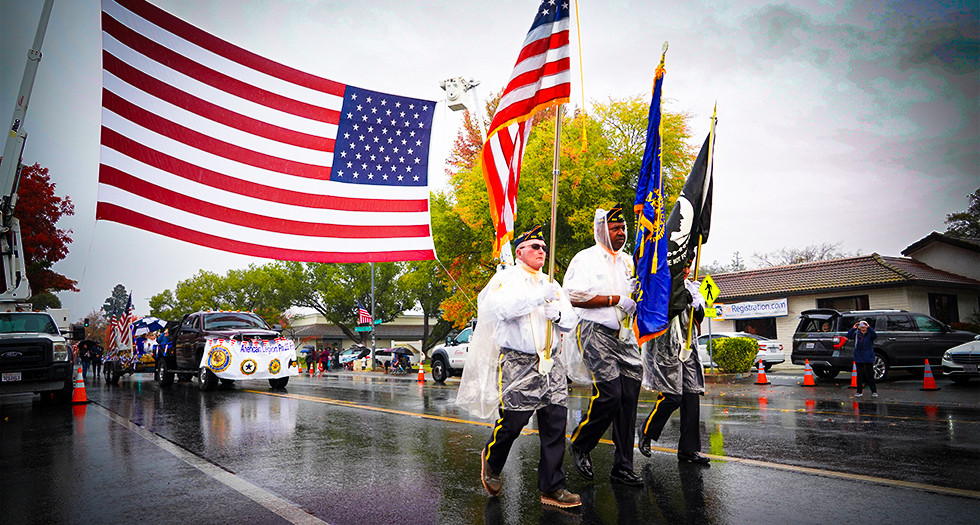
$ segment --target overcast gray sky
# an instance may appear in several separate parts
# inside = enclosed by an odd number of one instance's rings
[[[871,2],[799,1],[776,3],[748,0],[720,6],[704,1],[579,1],[586,103],[648,93],[663,41],[670,41],[664,92],[670,110],[692,113],[696,145],[707,135],[711,108],[717,100],[719,117],[712,230],[701,260],[728,262],[736,249],[745,257],[779,248],[841,242],[843,250],[892,255],[934,230],[943,231],[945,213],[967,209],[967,195],[980,186],[980,11],[976,1],[893,1]],[[155,0],[154,4],[232,43],[313,74],[370,89],[435,100],[443,96],[437,82],[455,75],[476,78],[481,96],[500,89],[510,73],[538,2],[534,0],[459,1]],[[26,124],[29,135],[23,161],[49,167],[58,194],[71,196],[77,214],[60,223],[74,232],[70,255],[54,269],[78,281],[81,292],[59,294],[74,320],[99,307],[117,282],[133,291],[138,315],[148,313],[148,298],[203,269],[220,273],[262,260],[207,249],[95,218],[101,102],[101,33],[99,0],[56,0]],[[42,0],[0,0],[0,122],[8,123],[41,8]],[[432,148],[444,155],[457,133],[459,114],[438,112]],[[577,53],[574,59],[573,105],[582,105]],[[439,189],[447,180],[441,170],[430,174],[431,189]]]

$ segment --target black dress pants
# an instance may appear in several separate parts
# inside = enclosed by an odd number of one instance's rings
[[[617,379],[606,382],[598,382],[593,385],[593,394],[586,414],[573,433],[571,439],[572,444],[581,452],[588,453],[593,450],[608,427],[612,424],[612,437],[615,447],[613,469],[633,470],[633,456],[636,421],[637,405],[641,385],[640,381],[620,375]]]
[[[567,407],[558,405],[548,405],[535,411],[500,410],[501,417],[496,421],[490,438],[483,452],[486,456],[489,466],[494,473],[500,473],[504,467],[512,445],[535,412],[537,416],[537,423],[540,440],[540,456],[538,468],[538,487],[540,491],[549,493],[565,487],[565,474],[563,463],[565,449],[564,436],[567,414]]]
[[[699,427],[700,401],[698,393],[685,393],[681,395],[661,393],[656,402],[654,409],[648,417],[643,427],[644,435],[655,441],[659,440],[662,432],[672,412],[680,407],[680,436],[678,446],[678,451],[693,452],[701,452],[701,445]]]

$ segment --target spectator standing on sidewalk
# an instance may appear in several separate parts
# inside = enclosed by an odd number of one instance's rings
[[[878,397],[875,380],[874,365],[875,356],[873,348],[873,342],[877,337],[875,330],[869,326],[868,321],[860,320],[850,329],[846,335],[849,340],[853,340],[855,344],[853,354],[857,369],[857,382],[855,397],[862,397],[864,384],[867,384],[872,393],[872,397]]]

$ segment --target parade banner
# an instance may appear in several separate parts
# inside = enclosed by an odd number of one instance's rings
[[[272,340],[248,340],[244,341],[217,339],[208,339],[200,366],[209,368],[218,378],[235,380],[252,379],[269,379],[299,375],[297,359],[293,341],[285,337]]]
[[[719,316],[719,320],[726,320],[756,318],[784,316],[788,315],[788,302],[787,298],[765,301],[754,301],[731,304],[716,304]]]

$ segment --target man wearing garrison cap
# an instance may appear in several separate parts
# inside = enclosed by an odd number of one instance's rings
[[[633,263],[630,254],[623,251],[627,237],[626,226],[621,205],[614,205],[610,210],[596,209],[593,227],[595,245],[581,251],[571,260],[562,285],[579,317],[579,323],[567,337],[564,349],[567,359],[577,352],[588,371],[584,381],[593,382],[593,390],[588,409],[571,435],[571,449],[575,467],[584,478],[592,480],[594,475],[590,454],[611,424],[615,451],[610,478],[612,482],[636,486],[644,482],[633,470],[633,438],[635,434],[637,406],[643,371],[638,344],[631,327],[637,304],[629,297],[634,288]],[[574,373],[573,379],[580,380]]]
[[[582,505],[579,496],[566,490],[563,463],[568,394],[565,369],[561,362],[546,356],[547,333],[551,332],[550,356],[559,350],[560,332],[569,330],[576,323],[576,314],[560,286],[541,272],[547,251],[540,225],[516,237],[516,264],[497,273],[480,294],[478,301],[478,320],[476,332],[491,335],[493,347],[500,349],[496,376],[500,402],[499,415],[487,444],[481,454],[481,480],[489,494],[497,496],[502,487],[500,475],[512,445],[532,416],[536,414],[540,440],[540,460],[538,466],[538,486],[543,504],[566,508]]]

